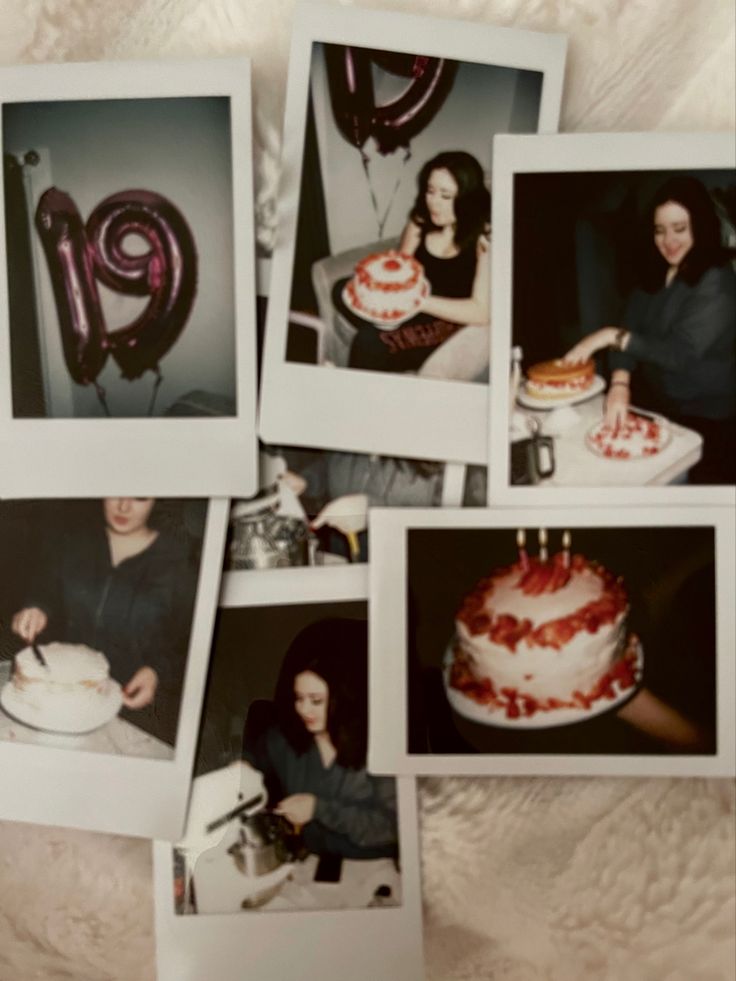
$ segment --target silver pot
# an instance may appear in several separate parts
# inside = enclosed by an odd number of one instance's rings
[[[239,512],[234,510],[231,520],[232,535],[229,550],[229,569],[258,569],[313,565],[314,546],[316,541],[305,522],[297,518],[278,514],[278,505],[268,500],[260,507]]]

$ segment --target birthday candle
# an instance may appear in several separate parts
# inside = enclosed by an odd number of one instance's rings
[[[565,568],[569,568],[570,562],[571,535],[569,530],[565,530],[562,535],[563,555],[563,564]]]
[[[546,562],[548,557],[547,544],[547,532],[545,528],[540,528],[538,533],[539,549],[539,560],[542,562]]]

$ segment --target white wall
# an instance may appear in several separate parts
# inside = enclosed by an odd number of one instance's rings
[[[405,152],[402,147],[382,158],[372,138],[363,147],[370,158],[371,179],[382,216],[398,179],[399,184],[385,227],[383,237],[399,236],[417,193],[416,177],[427,159],[444,150],[463,150],[474,155],[484,168],[490,186],[493,135],[504,132],[533,132],[537,127],[541,81],[538,73],[466,62],[459,65],[452,89],[438,112],[426,128],[411,140],[411,157],[404,163]],[[315,43],[312,58],[311,85],[326,203],[328,229],[332,254],[378,239],[379,229],[359,151],[345,140],[334,123],[327,84],[323,45]],[[380,105],[403,91],[410,80],[394,76],[373,65],[375,99]]]
[[[160,362],[164,380],[157,397],[157,415],[190,390],[201,389],[235,398],[235,349],[232,191],[229,114],[229,100],[223,97],[26,103],[3,106],[5,151],[21,155],[31,148],[48,148],[53,184],[71,195],[84,219],[105,196],[130,188],[142,188],[162,193],[180,209],[193,232],[199,259],[199,283],[190,317],[179,339]],[[114,416],[145,415],[155,378],[149,371],[135,381],[123,380],[111,357],[99,377]],[[147,302],[138,298],[125,299],[100,288],[110,329],[131,321]],[[73,384],[74,416],[83,418],[102,414],[94,389]]]

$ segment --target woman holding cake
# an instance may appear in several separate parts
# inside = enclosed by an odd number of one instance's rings
[[[736,276],[729,260],[731,252],[721,244],[720,223],[708,190],[697,179],[685,176],[669,179],[655,195],[647,214],[647,241],[640,285],[630,298],[620,326],[605,326],[581,340],[564,358],[569,363],[582,363],[604,348],[611,349],[612,376],[606,401],[606,421],[614,428],[625,420],[634,384],[634,402],[653,409],[704,436],[703,458],[689,473],[691,483],[732,483],[736,481]]]
[[[156,500],[151,498],[107,498],[102,501],[100,520],[64,528],[58,541],[45,545],[45,554],[31,580],[31,590],[25,605],[12,617],[11,628],[25,643],[33,643],[39,638],[84,644],[105,654],[110,664],[111,676],[123,686],[123,705],[136,712],[136,724],[142,724],[141,711],[149,707],[150,727],[163,737],[173,742],[175,711],[170,697],[181,681],[186,648],[185,627],[193,598],[194,583],[189,573],[189,558],[184,544],[154,522]]]
[[[263,774],[273,810],[303,830],[304,843],[312,853],[337,855],[355,860],[397,856],[398,847],[396,788],[394,778],[370,776],[366,770],[367,738],[367,634],[365,622],[346,619],[326,619],[310,624],[294,638],[285,656],[275,694],[275,723],[254,738],[249,732],[253,724],[250,714],[245,739],[245,759]]]
[[[422,267],[431,291],[423,301],[416,316],[393,330],[380,330],[363,324],[353,340],[349,358],[349,367],[395,372],[418,371],[430,355],[448,338],[464,327],[485,330],[490,322],[490,195],[485,185],[482,166],[471,154],[461,151],[447,151],[437,155],[425,163],[418,177],[418,193],[400,240],[399,252],[414,257]]]

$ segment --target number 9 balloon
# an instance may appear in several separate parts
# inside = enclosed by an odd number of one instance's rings
[[[179,210],[164,196],[145,190],[128,190],[112,195],[96,205],[85,226],[70,195],[52,187],[42,195],[36,213],[36,224],[44,248],[55,297],[66,365],[73,379],[80,384],[94,384],[110,352],[127,380],[137,378],[147,370],[159,371],[159,361],[179,338],[191,311],[197,286],[197,254],[191,230]],[[143,311],[131,324],[108,333],[97,288],[97,279],[118,293],[152,298]],[[140,236],[149,248],[139,255],[125,250],[127,236]]]

